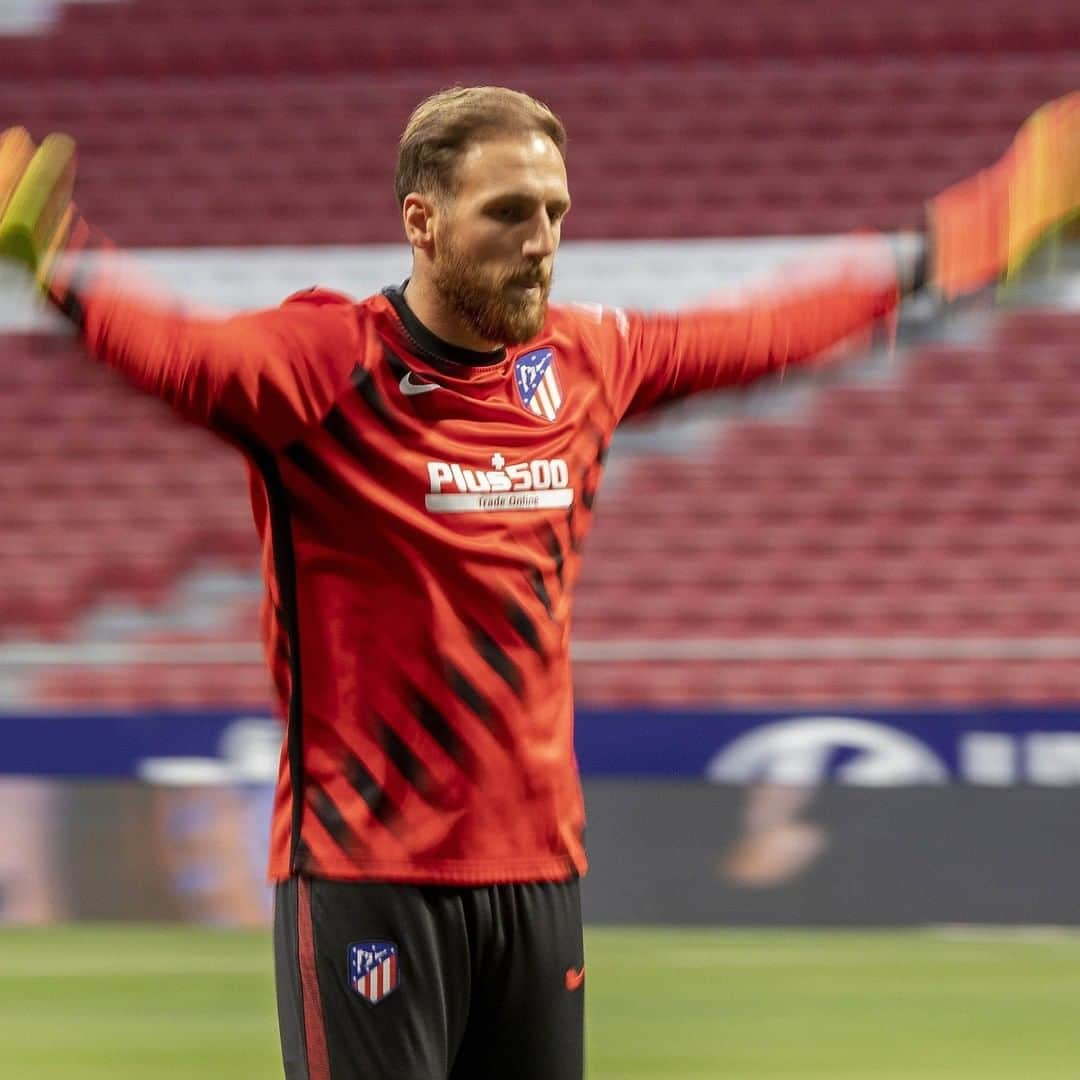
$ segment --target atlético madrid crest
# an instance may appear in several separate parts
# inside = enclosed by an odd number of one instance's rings
[[[398,987],[399,979],[397,945],[386,941],[362,941],[348,945],[349,983],[356,992],[372,1004],[376,1004]]]
[[[536,415],[551,421],[555,421],[562,403],[562,397],[556,373],[553,348],[547,347],[525,354],[516,360],[514,370],[515,380],[521,401],[524,407]]]

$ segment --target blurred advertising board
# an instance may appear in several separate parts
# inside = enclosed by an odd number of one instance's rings
[[[577,752],[585,779],[591,869],[583,895],[589,921],[817,925],[1080,922],[1080,861],[1069,856],[1080,809],[1080,709],[985,708],[803,711],[578,710]],[[271,794],[280,751],[281,725],[263,712],[219,711],[8,715],[0,768],[0,810],[13,827],[0,845],[0,921],[43,922],[65,919],[181,920],[264,926],[270,905],[263,873]]]

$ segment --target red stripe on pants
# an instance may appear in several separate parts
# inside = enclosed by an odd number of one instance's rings
[[[303,877],[297,877],[298,933],[299,956],[309,1080],[331,1080],[329,1061],[324,1027],[320,992],[318,983],[311,912],[310,881]]]

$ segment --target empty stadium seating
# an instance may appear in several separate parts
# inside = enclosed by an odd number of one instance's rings
[[[567,225],[568,238],[789,235],[914,225],[924,198],[1000,155],[1017,125],[1037,104],[1080,85],[1080,17],[1075,4],[1055,0],[1023,7],[1010,3],[834,4],[825,8],[783,0],[728,9],[706,0],[685,0],[661,11],[646,3],[590,6],[587,13],[565,0],[544,7],[465,0],[449,19],[437,3],[412,8],[407,31],[399,7],[334,0],[228,4],[134,1],[69,6],[61,23],[41,39],[0,39],[0,84],[7,114],[35,131],[69,130],[82,144],[81,200],[87,214],[123,245],[150,246],[373,243],[399,240],[400,226],[391,191],[396,139],[413,104],[432,90],[452,82],[505,82],[549,100],[568,123],[575,210]]]
[[[148,601],[160,596],[174,577],[208,551],[220,559],[240,554],[248,566],[256,549],[246,505],[245,469],[233,451],[173,421],[162,405],[131,392],[114,376],[77,355],[70,341],[45,335],[0,336],[0,504],[5,508],[0,528],[0,641],[28,635],[53,639],[69,632],[73,618],[100,597],[119,594]]]
[[[128,3],[81,4],[68,7],[57,33],[33,48],[10,49],[3,62],[18,71],[59,75],[123,71],[138,74],[280,73],[307,70],[361,69],[395,73],[405,64],[439,72],[465,65],[511,63],[551,64],[559,67],[608,61],[635,62],[643,57],[668,63],[697,58],[753,59],[768,56],[798,59],[816,56],[925,55],[996,52],[1005,44],[1017,51],[1060,52],[1080,30],[1080,17],[1068,0],[1046,0],[1020,8],[1007,0],[993,2],[912,0],[901,8],[882,2],[844,0],[819,7],[792,0],[762,0],[752,5],[719,6],[709,0],[677,0],[662,11],[644,0],[581,8],[563,0],[546,5],[542,13],[524,0],[493,5],[483,0],[460,0],[451,18],[439,0],[425,0],[409,5],[407,35],[401,8],[372,0],[337,0],[215,3],[204,0],[134,0]]]
[[[450,83],[509,83],[548,99],[568,124],[574,206],[567,239],[798,235],[917,224],[924,198],[995,158],[1034,106],[1080,85],[1080,9],[1073,0],[912,0],[900,6],[876,0],[762,0],[750,6],[691,0],[590,5],[460,0],[449,17],[440,0],[400,7],[373,0],[117,0],[74,5],[42,36],[0,38],[0,85],[7,123],[74,133],[81,146],[80,204],[118,243],[135,247],[360,244],[398,241],[401,232],[391,192],[396,139],[411,108],[425,94]],[[578,696],[611,703],[1077,700],[1080,665],[1052,653],[1028,660],[1002,643],[1069,636],[1080,623],[1080,572],[1071,565],[1079,514],[1075,315],[1018,313],[1003,320],[986,346],[928,346],[888,385],[832,387],[792,421],[742,419],[697,458],[646,457],[603,491],[577,606]],[[165,604],[175,583],[203,560],[257,572],[242,465],[232,451],[180,426],[52,336],[0,334],[0,642],[68,639],[104,600]],[[268,693],[261,665],[174,665],[73,669],[29,681],[27,692],[42,704],[262,702]],[[687,640],[747,645],[695,659],[609,659],[623,643]],[[253,641],[256,622],[251,602],[232,607],[201,641]],[[997,642],[988,655],[903,655],[904,640]],[[812,655],[815,641],[863,642],[831,656]],[[182,633],[144,637],[149,643],[184,645]],[[787,652],[770,641],[808,643]]]
[[[1045,657],[1009,655],[1004,643],[1070,637],[1080,623],[1080,576],[1070,551],[1080,523],[1075,440],[1080,398],[1075,389],[1077,316],[1043,313],[1006,319],[989,346],[922,348],[896,385],[834,388],[821,394],[810,415],[796,423],[745,422],[734,426],[708,456],[690,468],[684,460],[643,465],[614,492],[603,496],[576,612],[580,641],[743,639],[759,645],[759,655],[718,651],[710,661],[580,663],[576,683],[584,701],[857,701],[1074,700],[1080,686],[1074,663]],[[994,658],[934,657],[919,639],[998,642]],[[799,643],[823,638],[848,640],[835,657],[800,659]]]

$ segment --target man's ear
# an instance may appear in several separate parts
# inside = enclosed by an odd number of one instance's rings
[[[415,249],[421,249],[430,256],[433,250],[437,207],[433,199],[414,192],[406,196],[402,208],[403,223],[408,242]]]

